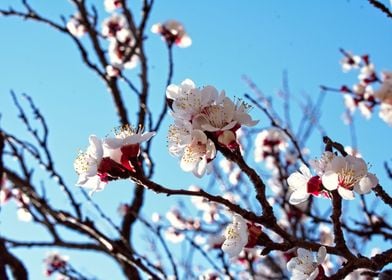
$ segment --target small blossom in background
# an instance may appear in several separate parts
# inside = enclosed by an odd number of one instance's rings
[[[4,205],[9,201],[12,199],[16,204],[17,206],[17,216],[20,221],[25,222],[30,222],[33,218],[32,214],[30,212],[29,207],[30,201],[29,197],[22,192],[18,189],[16,188],[12,188],[12,189],[6,186],[6,178],[4,175],[0,191],[0,206]]]
[[[312,252],[302,248],[297,249],[297,257],[293,257],[287,264],[287,269],[292,273],[291,280],[308,280],[323,279],[325,276],[324,270],[321,264],[322,264],[327,254],[325,246],[321,246],[318,251],[315,262]]]
[[[336,189],[342,198],[347,199],[354,199],[354,191],[360,194],[365,194],[371,191],[378,183],[378,179],[374,174],[368,173],[367,163],[361,158],[357,158],[350,155],[345,156],[347,157],[335,156],[328,165],[322,177],[323,186],[327,189],[331,191]]]
[[[392,104],[382,103],[380,107],[379,116],[381,119],[389,125],[392,126]]]
[[[82,21],[81,15],[77,13],[70,18],[66,25],[66,26],[68,30],[73,36],[77,37],[81,37],[87,32],[87,28],[85,26]]]
[[[121,7],[122,7],[121,1],[119,0],[104,0],[104,6],[106,11],[110,13],[113,12],[117,9]]]
[[[360,66],[361,61],[361,57],[357,55],[353,55],[349,53],[346,53],[346,54],[342,59],[340,62],[342,67],[343,72],[347,72],[353,69],[358,69]]]
[[[255,161],[258,162],[264,161],[267,157],[274,156],[280,152],[278,151],[285,151],[288,145],[288,141],[287,137],[282,130],[272,127],[273,128],[266,129],[257,134],[255,141],[255,149],[254,153]]]
[[[232,223],[227,226],[224,235],[225,239],[222,245],[222,249],[230,258],[237,257],[243,249],[244,247],[249,248],[253,248],[257,244],[257,240],[261,233],[261,227],[246,222],[244,218],[237,214],[234,214]]]
[[[44,260],[45,267],[44,268],[44,275],[48,277],[52,275],[53,273],[58,272],[62,272],[65,270],[69,260],[69,258],[70,257],[61,255],[57,252],[50,252]]]
[[[117,33],[118,32],[126,28],[127,28],[126,18],[122,15],[113,14],[112,16],[104,20],[102,24],[102,35],[105,37],[111,38],[116,37]]]
[[[160,34],[165,41],[166,41],[168,45],[170,45],[174,44],[182,48],[185,48],[191,46],[192,42],[191,38],[189,36],[186,32],[184,26],[179,22],[175,20],[168,20],[167,22],[154,24],[151,29],[152,32],[156,34]]]
[[[128,54],[134,46],[135,40],[130,30],[125,28],[124,28],[116,32],[115,38],[110,38],[108,51],[111,64],[119,68],[120,66],[128,69],[132,69],[136,67],[138,63],[139,59],[137,53],[137,49],[134,54],[128,58]]]
[[[168,227],[165,232],[165,236],[166,240],[170,241],[171,242],[177,244],[175,243],[180,243],[185,239],[185,235],[180,231],[176,229],[173,227]]]

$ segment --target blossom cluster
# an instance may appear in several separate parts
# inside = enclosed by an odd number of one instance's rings
[[[216,88],[212,86],[207,86],[200,89],[196,87],[193,81],[186,79],[179,85],[169,85],[166,92],[172,110],[171,114],[174,119],[174,123],[169,128],[168,140],[169,152],[173,155],[181,158],[181,168],[187,172],[191,172],[198,177],[202,177],[205,173],[209,165],[216,155],[216,148],[215,143],[235,151],[239,147],[237,139],[236,132],[241,126],[254,126],[259,122],[252,120],[249,114],[250,106],[240,100],[234,102],[226,96],[224,91],[218,92]]]
[[[110,64],[106,66],[106,74],[110,77],[114,77],[119,76],[123,68],[130,69],[137,67],[139,59],[139,51],[136,44],[135,34],[132,32],[124,15],[115,12],[122,7],[122,2],[118,0],[104,0],[105,10],[112,15],[102,21],[102,28],[100,33],[101,37],[107,40],[109,44],[108,49],[108,53]],[[167,20],[166,22],[154,24],[151,29],[152,33],[160,34],[170,47],[174,44],[182,48],[189,47],[193,42],[186,32],[183,25],[179,22],[175,20]],[[66,25],[68,31],[74,36],[79,38],[84,36],[88,31],[86,19],[83,19],[80,13],[76,13],[70,17]]]
[[[376,105],[380,105],[380,109],[379,114],[380,118],[390,125],[392,125],[392,72],[386,71],[382,73],[382,79],[377,75],[374,64],[371,61],[368,55],[364,55],[360,56],[349,53],[342,50],[344,57],[341,61],[342,69],[346,72],[355,69],[359,69],[358,82],[351,88],[345,85],[340,88],[340,90],[344,95],[345,104],[351,114],[358,108],[361,113],[367,118],[370,118],[373,111]],[[378,83],[382,84],[376,90],[372,87]]]
[[[323,154],[321,158],[313,160],[309,163],[315,171],[317,175],[312,174],[307,166],[302,165],[299,172],[295,172],[288,177],[287,181],[292,192],[289,201],[292,204],[298,204],[307,200],[310,195],[319,196],[330,197],[330,192],[336,190],[342,198],[349,200],[354,199],[354,192],[361,194],[369,193],[378,183],[377,177],[373,174],[368,172],[368,168],[366,163],[363,159],[350,155],[344,156],[338,156],[328,151]]]
[[[313,257],[312,252],[302,248],[298,248],[297,252],[297,256],[290,259],[290,260],[287,264],[287,268],[292,274],[291,280],[306,280],[325,279],[325,273],[322,264],[325,259],[327,254],[325,246],[321,246],[317,253],[316,262]]]
[[[109,137],[103,140],[94,135],[89,136],[89,145],[85,152],[80,152],[74,163],[74,170],[78,173],[79,177],[77,184],[79,186],[90,188],[92,192],[103,190],[107,183],[113,180],[129,178],[131,174],[135,172],[134,166],[130,162],[137,159],[140,153],[140,143],[148,140],[156,133],[152,132],[143,133],[141,128],[136,129],[129,125],[125,125],[115,131],[115,137]]]

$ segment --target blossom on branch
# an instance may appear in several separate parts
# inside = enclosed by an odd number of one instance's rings
[[[239,145],[236,132],[241,126],[254,126],[258,121],[253,121],[249,114],[250,106],[239,100],[235,103],[225,96],[225,92],[218,93],[217,89],[212,86],[207,86],[201,89],[197,89],[193,81],[186,79],[179,85],[169,85],[166,92],[167,97],[172,110],[171,114],[174,119],[174,124],[170,126],[168,138],[170,153],[181,158],[181,168],[185,171],[192,172],[199,177],[203,176],[207,169],[207,165],[215,158],[216,152],[216,148],[214,142],[233,151],[239,149]]]
[[[151,29],[152,32],[156,34],[160,34],[165,41],[170,47],[173,43],[182,48],[185,48],[191,46],[192,42],[191,38],[189,36],[186,32],[184,26],[179,22],[175,20],[168,20],[167,22],[154,24]]]
[[[260,162],[266,159],[267,157],[274,156],[280,152],[278,151],[285,151],[288,146],[288,141],[287,137],[282,130],[274,127],[266,129],[257,134],[255,142],[255,147],[254,156],[256,162]]]
[[[116,37],[117,32],[118,32],[122,30],[127,27],[126,18],[122,15],[113,14],[112,16],[104,20],[102,24],[102,35],[105,37],[111,38],[112,37]]]
[[[103,190],[106,185],[109,181],[120,179],[125,179],[129,178],[132,172],[136,172],[130,160],[136,160],[140,153],[140,143],[148,140],[156,133],[152,132],[142,133],[141,129],[136,130],[129,125],[126,125],[119,128],[115,133],[115,138],[108,138],[103,141],[93,134],[89,138],[89,146],[85,152],[80,152],[74,163],[74,170],[78,173],[79,177],[76,185],[89,188],[91,189],[91,193]]]
[[[110,13],[115,11],[117,9],[123,6],[121,0],[105,0],[104,3],[105,10]]]
[[[344,157],[340,156],[335,156],[328,165],[322,177],[322,182],[325,188],[331,191],[336,189],[342,198],[350,200],[354,198],[354,191],[360,194],[365,194],[371,191],[378,183],[378,179],[374,174],[368,173],[367,163],[362,158],[358,158],[350,155]]]
[[[319,196],[329,197],[328,192],[323,189],[321,178],[318,176],[312,176],[311,172],[310,172],[309,168],[304,165],[300,166],[300,172],[295,172],[290,175],[287,180],[289,186],[293,191],[290,196],[289,202],[294,205],[299,204],[307,200],[310,195]]]
[[[232,223],[227,226],[224,234],[225,240],[222,245],[222,250],[231,258],[238,256],[244,247],[249,248],[253,248],[257,244],[257,240],[261,233],[261,227],[246,222],[244,218],[238,214],[234,214]]]
[[[292,274],[291,280],[313,280],[324,279],[325,275],[324,269],[321,265],[325,259],[327,253],[325,247],[321,246],[319,249],[316,258],[315,262],[312,252],[302,248],[298,248],[297,253],[297,257],[293,257],[287,264],[287,268]]]
[[[87,29],[85,25],[83,24],[81,15],[78,13],[77,13],[72,16],[71,17],[67,23],[66,26],[68,30],[73,36],[78,37],[82,37],[87,31]]]
[[[137,53],[137,49],[131,56],[128,54],[135,45],[135,40],[130,30],[125,28],[124,28],[116,32],[115,38],[110,38],[109,48],[108,51],[110,60],[112,64],[118,68],[125,67],[123,68],[131,69],[136,67],[139,60]]]

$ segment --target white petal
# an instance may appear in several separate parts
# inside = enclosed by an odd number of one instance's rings
[[[319,271],[318,266],[309,276],[307,279],[310,280],[315,280],[317,277],[319,273]]]
[[[173,99],[173,100],[177,98],[179,94],[177,93],[181,90],[180,89],[177,85],[172,84],[168,86],[166,90],[166,94],[167,98],[172,99]]]
[[[326,171],[322,177],[322,182],[324,187],[329,190],[335,190],[338,186],[339,183],[338,178],[338,174],[333,171]]]
[[[360,180],[358,184],[354,186],[354,191],[355,191],[360,194],[366,194],[370,192],[372,188],[374,188],[378,183],[378,179],[374,174],[368,173],[367,175]]]
[[[309,179],[313,176],[312,175],[309,168],[305,165],[303,163],[300,167],[300,170],[303,175],[307,178]]]
[[[191,38],[187,35],[186,35],[182,36],[182,37],[179,43],[178,44],[179,47],[184,48],[191,46],[192,42]]]
[[[289,186],[294,189],[306,189],[307,184],[308,182],[308,178],[305,178],[305,176],[299,172],[294,172],[288,177],[287,181]]]
[[[292,193],[289,200],[289,203],[295,205],[299,204],[307,200],[309,197],[310,196],[306,191],[306,189],[304,193],[304,189],[298,189]]]
[[[302,248],[298,248],[297,252],[299,260],[303,262],[301,263],[312,263],[313,259],[313,256],[311,251]]]
[[[317,256],[317,263],[320,264],[324,261],[325,257],[326,257],[327,251],[325,246],[321,246],[318,251]]]
[[[225,241],[222,245],[222,250],[231,257],[235,257],[239,255],[243,248],[238,242],[231,240],[225,240]]]
[[[92,134],[89,138],[89,141],[90,145],[88,149],[88,150],[95,159],[99,160],[102,158],[103,154],[102,142],[97,136],[93,135]]]
[[[349,200],[353,200],[355,197],[353,191],[347,189],[342,187],[339,187],[338,190],[338,192],[343,199]]]
[[[108,138],[104,140],[104,146],[107,148],[113,149],[117,149],[121,147],[123,144],[123,139],[117,138]]]
[[[207,167],[207,161],[204,157],[196,166],[196,167],[193,171],[194,175],[198,177],[199,178],[200,178],[205,174]]]
[[[287,268],[290,272],[291,271],[296,268],[296,266],[300,265],[301,263],[297,257],[292,257],[294,258],[291,258],[289,262],[287,264]]]

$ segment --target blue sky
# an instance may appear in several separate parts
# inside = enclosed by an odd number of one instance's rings
[[[378,71],[391,69],[392,21],[364,0],[354,1],[222,1],[190,1],[170,0],[156,2],[147,26],[170,19],[176,19],[183,22],[194,43],[189,49],[174,49],[174,83],[179,83],[186,78],[191,78],[199,86],[210,84],[225,90],[229,96],[240,96],[251,91],[241,78],[244,74],[251,77],[265,94],[273,96],[281,88],[283,71],[287,71],[291,90],[295,99],[300,100],[303,93],[317,99],[320,84],[338,87],[343,84],[351,85],[356,82],[356,76],[342,73],[339,63],[341,56],[338,50],[342,48],[358,54],[369,53]],[[56,168],[61,171],[69,186],[73,187],[76,178],[72,164],[78,149],[86,147],[89,134],[105,137],[118,123],[116,112],[111,105],[111,98],[102,82],[81,63],[79,54],[71,40],[41,24],[26,22],[19,19],[1,18],[0,31],[2,39],[2,50],[0,54],[0,90],[1,126],[17,134],[23,134],[24,130],[16,118],[16,111],[8,94],[11,89],[18,93],[26,92],[31,95],[47,119],[50,129],[50,143],[56,163]],[[375,113],[370,121],[356,114],[355,122],[359,148],[366,161],[371,163],[373,172],[379,173],[387,186],[382,163],[392,158],[388,152],[391,130]],[[172,187],[186,187],[193,183],[202,185],[206,182],[181,171],[177,160],[169,155],[166,148],[166,131],[171,119],[167,118],[162,129],[156,137],[153,150],[157,163],[155,180]],[[146,46],[149,63],[152,108],[160,108],[167,75],[167,56],[164,44],[159,37],[148,32]],[[351,145],[349,130],[340,120],[344,110],[342,98],[338,93],[327,93],[320,121],[330,137],[347,145]],[[116,183],[94,197],[95,201],[116,217],[115,212],[119,202],[128,202],[122,198],[129,196],[130,186]],[[43,14],[59,22],[59,15],[70,16],[75,10],[68,1],[52,1],[45,3],[41,2],[32,4]],[[23,238],[25,224],[15,222],[11,207],[5,208],[0,212],[0,230]],[[149,205],[157,205],[157,209],[146,208],[146,217],[150,212],[167,210],[178,198],[165,198],[149,193]],[[45,250],[36,250],[29,266],[31,270],[31,279],[41,279],[41,261]],[[104,275],[118,275],[116,279],[122,278],[115,266],[109,265],[103,269],[97,266],[90,272],[107,279]],[[309,147],[313,155],[318,156],[321,148],[320,135],[314,134]],[[258,110],[252,110],[253,117],[261,120],[259,128],[270,125]],[[97,5],[102,20],[107,16],[100,1],[92,1]],[[133,95],[129,92],[124,92],[125,103],[131,107]],[[53,188],[53,200],[60,204],[65,202],[56,195],[57,190]],[[0,7],[5,8],[17,1],[3,0]],[[298,122],[301,112],[297,109],[293,113],[293,120]],[[31,229],[38,238],[44,234],[36,229]],[[140,7],[139,1],[130,1],[130,6]],[[130,111],[130,120],[135,120],[136,111]],[[97,257],[96,262],[100,263],[107,259]],[[51,188],[58,187],[45,179]],[[19,250],[20,255],[31,251]]]

